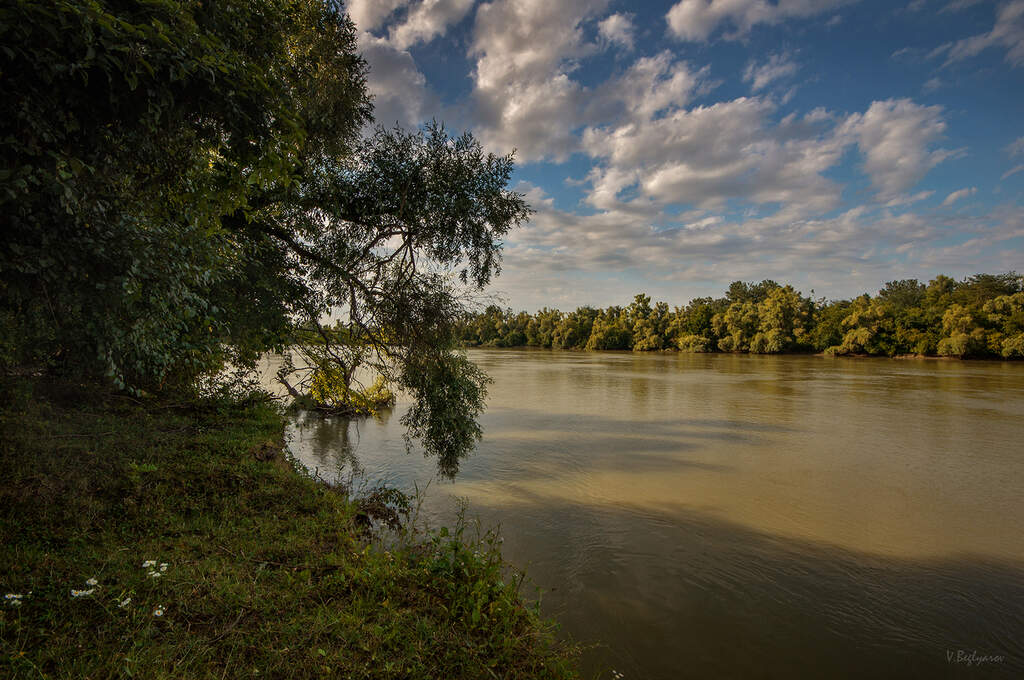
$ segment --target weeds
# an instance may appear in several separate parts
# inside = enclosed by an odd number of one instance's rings
[[[499,557],[499,537],[460,520],[451,530],[407,531],[415,506],[393,493],[380,489],[358,503],[293,470],[284,456],[254,455],[281,439],[282,415],[269,403],[166,404],[105,396],[93,389],[18,379],[0,398],[0,592],[6,593],[0,612],[0,678],[238,678],[242,677],[451,678],[573,678],[573,650],[557,642],[552,627],[519,597],[518,584]],[[385,543],[372,538],[367,526],[390,526],[397,539]]]

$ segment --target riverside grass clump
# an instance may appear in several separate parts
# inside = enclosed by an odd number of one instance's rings
[[[553,627],[520,597],[519,580],[501,560],[493,532],[469,540],[464,521],[452,529],[415,534],[407,529],[385,542],[367,535],[365,514],[353,500],[297,472],[281,453],[282,420],[279,410],[267,403],[191,402],[184,405],[105,394],[94,388],[18,378],[0,383],[0,593],[0,678],[254,678],[574,678],[574,649],[556,640]]]

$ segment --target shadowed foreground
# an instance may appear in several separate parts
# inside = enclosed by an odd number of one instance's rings
[[[551,627],[524,604],[490,533],[471,541],[461,529],[414,536],[404,531],[390,548],[362,537],[359,504],[295,472],[281,454],[282,419],[267,405],[144,403],[83,388],[20,381],[3,385],[0,450],[0,582],[6,597],[0,609],[0,675],[6,678],[165,677],[337,677],[572,678],[571,650],[554,641]]]

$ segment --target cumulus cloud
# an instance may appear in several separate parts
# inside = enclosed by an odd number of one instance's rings
[[[568,0],[553,2],[546,0],[497,0],[478,9],[470,55],[476,59],[474,99],[477,134],[489,147],[506,150],[516,147],[520,161],[548,158],[563,160],[579,146],[573,131],[579,124],[583,89],[570,75],[575,67],[575,60],[595,52],[598,47],[585,39],[582,23],[603,9],[606,1]]]
[[[995,24],[990,31],[941,46],[932,52],[932,56],[937,56],[945,52],[947,56],[947,64],[973,57],[990,48],[1002,48],[1006,50],[1005,61],[1015,67],[1024,65],[1024,0],[1014,0],[1002,5],[997,11]]]
[[[678,109],[642,123],[630,121],[620,125],[585,130],[584,147],[589,155],[604,161],[591,172],[592,191],[587,199],[593,206],[604,210],[642,208],[647,204],[658,207],[681,204],[709,210],[723,208],[731,198],[761,204],[780,204],[788,216],[826,211],[836,206],[839,198],[839,188],[821,174],[840,160],[843,144],[812,118],[788,117],[775,127],[769,121],[775,105],[767,99],[754,97],[737,99],[689,109]]]
[[[966,188],[952,192],[944,199],[941,205],[943,207],[947,207],[952,205],[958,200],[969,197],[975,194],[977,191],[976,187],[969,187],[971,188]]]
[[[677,59],[670,51],[662,51],[656,55],[637,59],[620,77],[611,79],[591,93],[589,107],[584,118],[591,121],[626,120],[641,124],[654,119],[668,111],[677,109],[686,105],[706,83],[709,68],[693,69],[687,62]]]
[[[749,62],[744,73],[744,80],[751,83],[752,90],[756,92],[764,88],[774,81],[789,77],[796,73],[798,66],[787,54],[775,54],[770,56],[766,62],[759,64],[753,61]]]
[[[941,116],[941,106],[921,106],[905,98],[873,102],[866,112],[850,115],[840,128],[840,134],[855,140],[864,158],[864,169],[870,177],[880,200],[887,201],[913,187],[935,166],[959,152],[942,149],[932,150],[931,146],[943,137],[946,125]]]
[[[951,209],[920,217],[911,209],[935,193],[918,185],[932,168],[960,152],[941,148],[946,128],[944,109],[903,99],[876,101],[852,114],[822,109],[784,115],[782,93],[799,69],[791,54],[781,52],[748,63],[742,74],[753,95],[713,102],[711,69],[667,50],[620,62],[637,43],[632,15],[607,13],[607,0],[496,0],[478,5],[470,37],[473,90],[465,111],[475,135],[494,152],[518,148],[518,162],[590,158],[590,171],[577,184],[587,208],[584,214],[559,209],[552,198],[536,187],[519,187],[538,211],[530,223],[507,239],[505,275],[499,283],[525,295],[542,287],[545,304],[574,294],[565,277],[605,277],[608,271],[634,269],[663,282],[773,277],[790,281],[799,269],[809,279],[831,280],[836,270],[851,272],[846,281],[862,276],[869,285],[912,271],[911,262],[940,262],[969,251],[949,249],[949,236],[979,230],[970,246],[980,252],[1015,231],[998,221],[953,222],[966,217]],[[413,125],[441,110],[408,50],[436,38],[473,13],[472,0],[380,0],[352,3],[353,15],[360,23],[360,49],[371,65],[369,82],[380,122]],[[687,40],[743,37],[755,26],[815,16],[844,3],[839,0],[682,0],[669,11],[672,33]],[[830,171],[841,165],[850,150],[857,150],[876,199],[853,208]],[[580,62],[613,46],[622,48],[604,82],[582,81]],[[946,208],[977,192],[973,186],[947,195]],[[1024,153],[1024,137],[1006,147],[1011,156]],[[1003,177],[1024,171],[1020,164]]]
[[[410,0],[349,0],[346,6],[349,15],[360,31],[373,31],[383,25],[390,15],[398,9],[407,5]]]
[[[757,24],[775,25],[788,19],[805,18],[830,11],[852,0],[779,0],[775,3],[764,0],[681,0],[670,9],[666,16],[670,33],[679,39],[691,41],[705,41],[722,25],[731,26],[735,32],[725,37],[730,38],[743,37]]]
[[[396,48],[405,49],[419,43],[425,43],[445,34],[449,26],[457,23],[462,20],[473,6],[475,0],[424,0],[410,9],[404,21],[391,27],[389,31],[389,40]]]
[[[474,0],[424,0],[412,3],[408,0],[353,0],[346,6],[359,31],[357,48],[370,67],[367,83],[368,90],[374,100],[374,114],[378,123],[388,126],[398,123],[405,127],[414,127],[428,117],[439,113],[440,102],[428,87],[425,79],[407,48],[420,43],[424,43],[444,34],[450,26],[461,20],[472,8]],[[373,34],[386,26],[386,37]]]
[[[358,48],[370,67],[367,86],[374,99],[374,115],[377,122],[389,127],[397,122],[406,127],[413,127],[424,119],[425,115],[437,109],[437,100],[426,87],[426,80],[407,51],[396,48],[385,39],[376,37],[364,31],[359,36]]]
[[[795,272],[808,279],[831,280],[836,271],[857,272],[871,286],[886,278],[884,273],[906,266],[905,261],[894,267],[897,258],[911,258],[920,247],[949,235],[948,226],[912,213],[895,214],[891,211],[858,206],[828,218],[817,217],[784,221],[770,218],[726,219],[716,214],[689,218],[673,223],[654,223],[642,216],[613,210],[585,216],[559,210],[549,202],[542,202],[533,221],[519,233],[506,251],[507,271],[529,272],[530,279],[558,278],[568,272],[642,272],[648,281],[726,280],[770,277],[793,281]],[[608,301],[607,295],[600,301],[585,296],[572,299],[572,304]],[[499,285],[521,286],[503,277]]]
[[[839,162],[848,147],[855,144],[864,157],[864,169],[871,179],[879,201],[893,206],[908,203],[908,193],[933,167],[955,153],[933,147],[945,130],[940,107],[921,106],[905,99],[874,102],[866,111],[835,121],[833,115],[819,109],[800,117],[792,114],[774,124],[775,104],[765,97],[747,97],[686,109],[684,96],[661,108],[656,96],[641,96],[630,115],[617,124],[587,127],[583,135],[583,151],[599,161],[588,177],[592,189],[586,199],[595,209],[651,211],[678,204],[716,211],[734,200],[777,207],[776,219],[794,219],[829,211],[839,204],[842,189],[824,174]],[[680,96],[692,91],[698,81],[690,72],[686,87],[679,89]],[[655,72],[668,68],[663,57]]]
[[[949,236],[950,229],[906,209],[934,195],[930,190],[907,192],[932,167],[951,152],[932,149],[944,130],[940,109],[902,100],[875,101],[866,111],[844,116],[821,109],[776,120],[776,104],[767,97],[743,97],[698,107],[691,102],[707,74],[665,53],[640,60],[616,82],[636,88],[623,94],[616,121],[585,128],[580,149],[596,161],[585,183],[585,201],[596,211],[586,215],[557,209],[551,199],[534,187],[527,192],[538,211],[529,225],[508,240],[508,271],[521,267],[539,278],[562,276],[565,272],[636,271],[665,281],[776,276],[790,280],[793,270],[825,281],[834,270],[855,271],[873,286],[929,244]],[[865,170],[877,187],[879,201],[845,209],[832,217],[823,217],[842,207],[842,187],[826,176],[852,146],[862,151]]]
[[[783,220],[774,217],[726,217],[715,214],[687,213],[673,220],[653,221],[646,216],[614,210],[582,215],[557,209],[541,190],[533,188],[529,195],[543,199],[533,203],[539,210],[532,221],[516,234],[505,250],[506,272],[497,283],[501,290],[510,291],[519,305],[551,305],[554,300],[564,309],[583,304],[609,304],[636,291],[627,281],[638,281],[648,293],[668,292],[662,297],[674,301],[686,298],[674,291],[692,289],[692,282],[772,278],[833,295],[853,295],[876,288],[880,281],[915,276],[926,280],[937,272],[949,273],[1012,269],[1019,251],[1006,246],[1008,241],[1024,237],[1024,208],[1010,207],[985,215],[961,216],[951,212],[925,215],[869,205],[854,206],[833,216]],[[723,284],[715,284],[706,294],[720,295]],[[544,287],[544,294],[535,294],[534,285]],[[967,241],[949,243],[953,236]]]
[[[617,44],[628,50],[632,50],[634,45],[634,36],[635,30],[630,15],[619,13],[608,16],[598,23],[598,34],[611,44]]]

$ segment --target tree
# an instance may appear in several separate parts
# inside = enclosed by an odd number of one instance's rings
[[[583,349],[591,335],[597,316],[599,311],[589,307],[581,307],[559,319],[552,336],[552,347],[556,349]]]
[[[842,325],[842,321],[849,313],[852,302],[846,300],[827,302],[819,299],[814,316],[814,326],[811,332],[811,341],[813,348],[819,351],[824,351],[830,347],[839,346],[842,342],[845,331]]]
[[[631,342],[633,351],[657,351],[665,348],[669,320],[668,305],[662,302],[657,303],[653,309],[650,304],[651,298],[644,294],[637,294],[628,309],[626,322],[631,330]]]
[[[597,350],[626,350],[632,348],[632,335],[628,323],[628,311],[618,306],[612,306],[598,313],[597,317],[593,321],[591,331],[584,348],[588,351]]]
[[[792,286],[772,288],[764,299],[757,305],[758,331],[750,341],[750,351],[757,353],[776,353],[804,349],[810,346],[809,328],[812,316],[812,302],[798,293]]]
[[[919,306],[925,297],[926,286],[915,279],[907,279],[887,282],[884,288],[878,292],[878,297],[891,303],[899,308],[903,308]]]
[[[981,348],[984,336],[984,331],[976,326],[969,310],[958,304],[954,304],[943,314],[942,327],[944,337],[937,345],[938,354],[942,356],[952,356],[961,357],[977,351]]]
[[[757,304],[750,301],[745,302],[733,302],[724,313],[716,314],[712,321],[715,333],[719,338],[718,347],[721,351],[730,352],[744,352],[750,350],[750,343],[758,329],[759,321]]]
[[[43,358],[54,370],[107,377],[133,390],[187,389],[224,365],[251,366],[260,353],[317,339],[314,366],[295,364],[299,385],[349,371],[353,359],[416,399],[405,422],[449,471],[477,435],[486,379],[462,356],[453,352],[465,291],[483,287],[500,269],[500,238],[530,215],[522,196],[507,190],[513,158],[487,154],[470,135],[450,136],[440,124],[413,132],[380,129],[364,138],[372,107],[365,86],[366,65],[355,51],[355,29],[340,3],[312,0],[94,2],[73,0],[60,4],[25,1],[0,8],[4,31],[0,53],[0,208],[6,237],[0,248],[0,312],[20,333],[7,352],[9,362]],[[327,317],[341,320],[340,327],[325,327]]]
[[[726,297],[730,303],[743,303],[745,302],[758,303],[764,300],[772,290],[779,287],[779,284],[772,280],[767,279],[757,283],[746,283],[742,281],[735,281],[731,283],[726,293]]]
[[[552,347],[554,331],[562,317],[561,312],[544,308],[531,317],[525,332],[528,345],[546,348]]]
[[[987,335],[987,347],[989,352],[1008,358],[1015,357],[1024,357],[1024,292],[1019,292],[1011,295],[1003,295],[995,298],[985,303],[982,310],[990,328]]]
[[[1024,277],[1012,271],[1001,274],[976,274],[966,278],[956,286],[955,296],[960,303],[966,306],[980,307],[988,300],[1001,296],[1009,296],[1024,290]]]

